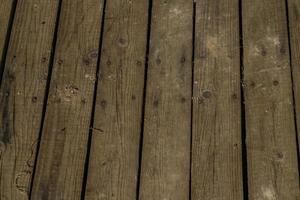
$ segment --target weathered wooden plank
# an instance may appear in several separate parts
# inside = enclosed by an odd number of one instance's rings
[[[147,39],[148,5],[148,0],[144,1],[136,0],[132,1],[124,0],[108,0],[106,6],[104,26],[104,35],[100,67],[100,77],[98,87],[91,149],[86,192],[85,199],[116,199],[129,200],[136,199],[137,177],[138,171],[139,147],[141,128],[143,96],[145,64],[145,59]]]
[[[290,33],[291,61],[293,81],[293,86],[295,101],[296,116],[297,124],[298,142],[300,139],[300,1],[294,0],[288,0],[289,21]],[[300,153],[300,146],[298,146],[298,150]]]
[[[33,0],[29,1],[23,0],[19,0],[17,5],[14,23],[12,30],[3,79],[0,91],[0,156],[0,199],[13,199],[17,200],[28,199],[33,167],[36,155],[36,148],[40,127],[48,73],[48,69],[52,46],[58,5],[58,1],[47,1]]]
[[[75,200],[81,198],[81,193],[87,144],[93,99],[99,43],[103,8],[103,1],[95,0],[63,0],[61,10],[56,50],[47,108],[42,135],[32,193],[32,199],[36,200],[45,199],[70,199]]]
[[[192,166],[191,185],[191,193],[192,199],[210,200],[213,199],[231,199],[239,200],[243,199],[243,191],[241,135],[241,105],[240,72],[239,31],[239,4],[238,0],[227,0],[223,1],[199,0],[196,4],[195,43],[195,48],[193,114]]]
[[[2,60],[4,55],[3,54],[6,47],[6,43],[8,39],[8,31],[9,25],[13,10],[14,1],[12,0],[1,0],[0,9],[0,30],[0,69],[1,71],[4,66],[1,66],[2,65],[4,61]]]
[[[190,158],[191,111],[192,75],[192,56],[193,14],[193,1],[179,0],[170,1],[162,0],[154,0],[153,3],[149,58],[149,63],[147,83],[146,101],[144,129],[144,139],[143,143],[140,194],[140,200],[161,199],[186,200],[189,198],[189,180]]]
[[[255,0],[243,0],[243,7],[244,62],[245,107],[247,138],[249,200],[260,199],[281,199],[290,200],[299,199],[299,178],[297,162],[297,151],[295,125],[293,111],[293,104],[291,74],[290,68],[286,13],[284,0],[271,0],[267,1]]]

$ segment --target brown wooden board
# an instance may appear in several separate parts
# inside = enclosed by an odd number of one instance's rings
[[[69,199],[76,200],[81,198],[81,193],[87,145],[93,100],[94,86],[96,78],[96,72],[103,6],[103,0],[63,0],[61,10],[56,50],[46,113],[38,157],[37,164],[32,193],[32,200],[49,199]]]
[[[13,9],[14,1],[12,0],[1,0],[0,7],[0,47],[0,69],[1,69],[5,66],[1,66],[3,62],[3,60],[2,60],[4,55],[3,54],[5,50],[6,46],[6,42],[10,39],[8,38],[7,38],[9,34],[8,33],[9,30],[8,30],[10,23],[11,16],[13,15]]]
[[[132,1],[124,0],[108,0],[106,6],[105,12],[104,31],[100,67],[100,75],[96,100],[94,124],[92,135],[92,141],[85,199],[114,199],[131,200],[136,199],[137,180],[138,170],[140,133],[141,133],[142,112],[146,50],[147,38],[148,8],[148,0],[144,1],[136,0]]]
[[[244,0],[242,6],[243,10],[244,60],[244,75],[245,107],[247,138],[249,200],[264,199],[279,199],[290,200],[299,199],[299,178],[297,160],[297,151],[295,125],[293,111],[293,103],[291,73],[289,58],[289,53],[287,23],[284,0],[271,0],[267,1],[255,0]]]
[[[142,150],[142,161],[140,195],[140,200],[161,199],[184,200],[189,200],[189,181],[190,159],[191,109],[192,78],[193,14],[193,1],[179,0],[170,1],[166,0],[154,0],[153,2],[149,57],[149,64],[147,81],[143,147]]]
[[[291,58],[291,59],[293,82],[294,98],[297,124],[298,142],[300,139],[300,1],[294,0],[288,0],[289,21],[290,35]],[[298,146],[298,150],[300,153],[300,146]]]
[[[210,200],[213,199],[224,199],[239,200],[243,199],[243,191],[241,133],[241,105],[240,72],[239,31],[239,4],[238,0],[226,0],[221,3],[219,1],[203,0],[196,1],[195,48],[193,114],[192,166],[191,183],[191,193],[192,199]]]
[[[50,59],[58,5],[58,1],[43,1],[35,0],[29,1],[23,0],[19,0],[16,10],[15,18],[10,40],[2,83],[0,91],[0,141],[0,199],[19,200],[28,199],[34,163],[36,155],[36,148],[38,141],[39,134],[48,73],[49,61]],[[0,7],[3,6],[1,1]]]

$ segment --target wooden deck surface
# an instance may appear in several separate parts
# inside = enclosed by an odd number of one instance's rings
[[[300,0],[70,0],[0,0],[0,200],[226,200],[300,200],[299,170],[300,110]]]

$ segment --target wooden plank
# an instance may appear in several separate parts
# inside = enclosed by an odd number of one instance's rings
[[[298,141],[300,140],[300,22],[299,24],[300,16],[300,1],[294,0],[288,0],[289,21],[290,33],[291,61],[292,66],[293,84],[294,95],[297,125]],[[298,150],[300,153],[300,146],[298,146]]]
[[[0,156],[0,199],[13,199],[17,200],[28,199],[28,196],[36,153],[36,147],[40,129],[48,73],[48,69],[52,46],[58,5],[58,1],[47,1],[33,0],[29,1],[23,0],[19,0],[16,10],[15,20],[12,30],[3,79],[0,91]]]
[[[6,43],[8,39],[7,37],[8,33],[8,29],[10,24],[10,19],[12,15],[13,6],[13,2],[15,1],[9,0],[1,0],[0,9],[0,28],[1,26],[0,33],[0,69],[3,70],[1,69],[5,66],[1,66],[3,63],[3,56],[4,50],[6,47]]]
[[[32,199],[69,199],[76,200],[81,198],[81,193],[89,128],[93,101],[94,87],[96,76],[96,72],[103,6],[103,1],[95,0],[63,0],[62,4],[56,51],[46,113],[37,164],[32,193]]]
[[[243,199],[242,155],[241,142],[241,104],[240,71],[239,32],[239,4],[238,0],[227,0],[223,1],[199,0],[196,4],[195,47],[194,81],[193,116],[192,164],[191,195],[193,199],[209,200],[214,199],[226,199],[239,200]]]
[[[146,47],[147,41],[148,1],[108,0],[106,6],[104,28],[104,35],[100,67],[100,77],[98,87],[91,149],[86,192],[85,198],[93,200],[96,199],[116,199],[129,200],[136,199],[136,195],[139,153],[139,147],[141,128],[144,81]]]
[[[144,130],[144,137],[142,155],[142,161],[140,195],[140,200],[161,199],[184,200],[189,199],[189,181],[190,159],[191,110],[192,76],[192,56],[193,14],[193,1],[179,0],[170,1],[162,0],[153,0],[153,6],[149,58],[149,63],[147,85]]]
[[[255,0],[243,0],[243,23],[244,45],[244,65],[245,103],[247,139],[249,199],[279,199],[292,200],[299,198],[299,178],[297,160],[297,151],[295,125],[293,111],[293,104],[291,75],[289,57],[289,52],[286,15],[285,10],[285,0],[271,0],[267,1]]]

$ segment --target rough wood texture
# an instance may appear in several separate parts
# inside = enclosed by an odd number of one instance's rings
[[[108,0],[106,6],[104,26],[104,38],[101,56],[100,71],[100,77],[98,86],[95,115],[92,139],[86,194],[86,199],[108,199],[112,200],[116,199],[129,200],[136,199],[137,177],[138,171],[139,147],[141,128],[144,79],[147,36],[148,6],[148,1]]]
[[[247,141],[248,165],[249,195],[249,200],[264,199],[276,199],[292,200],[299,199],[299,178],[297,162],[297,155],[296,136],[293,109],[292,89],[288,42],[285,7],[285,0],[271,0],[267,1],[255,0],[243,0],[243,22],[244,44],[244,74]]]
[[[293,84],[294,95],[295,99],[295,103],[296,115],[297,124],[298,142],[300,139],[300,22],[300,1],[296,0],[288,0],[289,19],[290,35],[290,41],[292,66]],[[300,153],[300,146],[298,146],[298,150]]]
[[[0,110],[1,114],[0,121],[0,199],[19,200],[28,199],[28,195],[36,153],[36,148],[41,122],[44,98],[45,94],[49,61],[52,44],[57,11],[57,1],[44,1],[34,0],[30,1],[20,0],[16,9],[16,14],[14,24],[12,30],[3,79],[0,91]]]
[[[7,33],[9,25],[12,8],[13,4],[13,0],[1,0],[0,7],[0,27],[0,69],[4,67],[5,66],[1,66],[3,57],[3,52],[4,50],[7,37]]]
[[[193,115],[192,165],[192,180],[191,184],[192,194],[192,199],[210,200],[213,199],[224,199],[239,200],[243,199],[243,190],[241,136],[241,111],[240,66],[239,39],[239,11],[238,0],[226,0],[221,3],[219,1],[203,0],[198,0],[196,4],[195,49],[194,80]]]
[[[140,195],[141,200],[160,199],[187,200],[189,197],[190,142],[191,126],[191,99],[192,85],[191,81],[192,73],[192,46],[193,24],[193,2],[184,0],[167,1],[165,0],[153,0],[149,61],[146,100],[144,135],[142,154],[142,161]]]
[[[103,0],[63,0],[62,5],[55,57],[46,113],[37,165],[32,194],[32,200],[49,199],[69,199],[76,200],[81,198],[81,193],[85,159],[93,99],[94,87],[96,76],[96,72],[103,6]]]
[[[300,141],[300,7],[300,0],[74,0],[0,0],[0,72],[4,74],[0,88],[0,200],[13,200],[175,200],[300,200],[299,167],[300,145],[297,153],[297,127]]]

